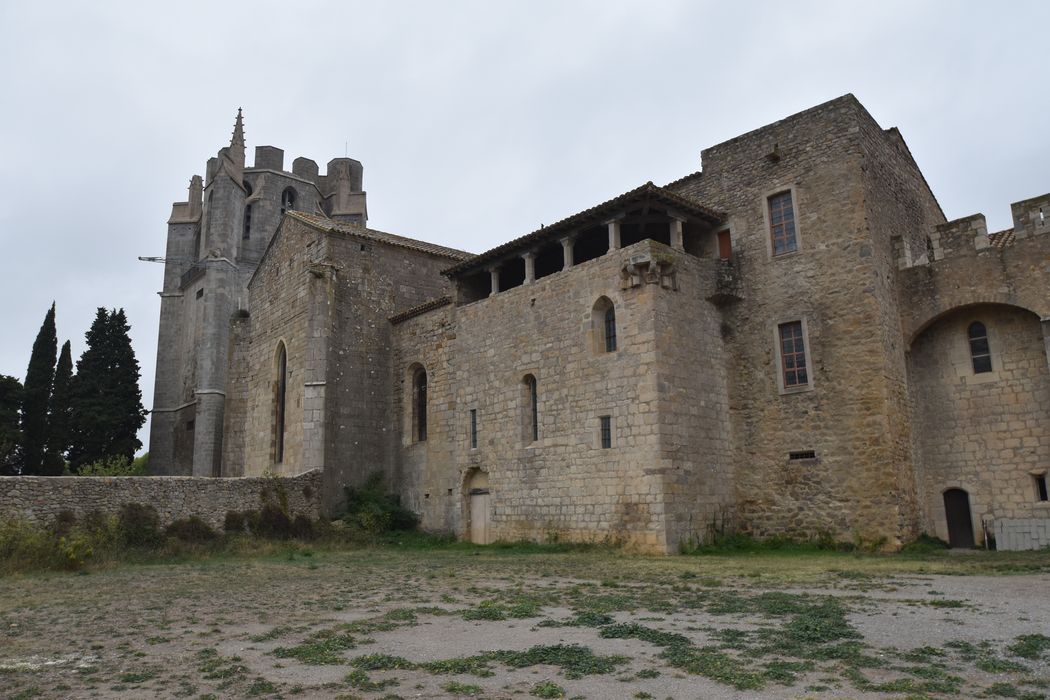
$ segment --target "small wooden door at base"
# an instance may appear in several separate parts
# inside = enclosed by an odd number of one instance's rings
[[[490,544],[490,495],[488,489],[476,488],[470,490],[470,538],[472,543],[479,544]]]

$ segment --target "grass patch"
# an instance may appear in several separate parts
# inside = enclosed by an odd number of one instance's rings
[[[291,632],[293,628],[286,626],[278,626],[263,634],[256,635],[249,637],[250,641],[258,643],[272,641]]]
[[[395,679],[388,679],[381,681],[373,681],[364,670],[359,668],[351,672],[344,678],[344,682],[352,688],[366,692],[376,692],[384,690],[387,688],[399,685],[399,681]]]
[[[575,644],[559,644],[555,645],[538,645],[524,651],[505,651],[487,652],[486,656],[513,668],[523,668],[538,665],[550,665],[560,667],[566,678],[574,679],[589,675],[601,675],[611,673],[619,666],[629,662],[628,657],[616,655],[602,656],[596,655],[587,647]]]
[[[614,623],[615,619],[611,616],[607,614],[590,611],[583,611],[565,620],[557,620],[549,619],[538,623],[537,627],[600,627]]]
[[[939,694],[958,695],[961,691],[965,680],[957,676],[952,676],[941,670],[928,670],[925,678],[902,678],[881,682],[874,682],[867,678],[858,668],[846,668],[844,674],[857,690],[868,692],[919,694]]]
[[[269,695],[277,693],[277,687],[274,683],[262,678],[256,678],[246,692],[248,696],[254,696]]]
[[[1031,634],[1016,637],[1016,641],[1007,649],[1013,654],[1020,657],[1031,660],[1037,660],[1046,652],[1050,649],[1050,637],[1040,634]]]
[[[469,621],[480,620],[497,621],[511,619],[524,619],[540,616],[540,606],[536,602],[524,600],[506,604],[493,600],[484,600],[477,607],[463,611],[462,618]]]
[[[329,630],[325,630],[316,634],[308,640],[294,647],[278,647],[270,653],[279,658],[293,658],[307,665],[337,665],[346,662],[341,652],[356,648],[357,642],[353,636],[347,632],[340,633]]]
[[[418,667],[432,674],[443,675],[473,675],[479,677],[490,677],[495,675],[491,668],[490,657],[483,656],[462,657],[419,663]]]
[[[539,698],[563,698],[566,694],[564,688],[551,681],[545,681],[535,684],[529,694]]]
[[[1001,658],[992,648],[990,642],[986,641],[975,644],[961,640],[946,642],[945,647],[954,650],[963,661],[973,663],[975,667],[987,673],[1026,672],[1027,668],[1022,664],[1006,659]]]
[[[123,673],[118,676],[118,680],[122,683],[135,684],[139,684],[153,679],[157,677],[157,672],[154,670],[141,670],[143,671],[127,672]]]
[[[483,687],[472,684],[466,684],[455,681],[449,681],[441,685],[441,689],[453,695],[462,696],[477,696],[483,694]]]
[[[240,657],[222,657],[215,648],[207,648],[201,650],[197,653],[198,669],[205,679],[227,681],[245,676],[249,670],[242,664]]]
[[[402,657],[380,654],[373,654],[364,656],[356,657],[350,660],[350,663],[353,667],[367,671],[386,670],[408,670],[416,668],[416,664]]]

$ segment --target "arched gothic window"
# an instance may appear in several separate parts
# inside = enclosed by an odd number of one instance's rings
[[[274,437],[275,443],[274,462],[278,464],[283,463],[284,451],[286,415],[287,379],[287,355],[285,346],[283,342],[278,345],[275,370],[276,369],[274,400]]]
[[[283,191],[281,199],[281,213],[283,214],[289,211],[295,211],[296,196],[296,192],[293,187],[288,187]]]
[[[416,441],[427,441],[427,403],[428,381],[427,374],[424,368],[420,367],[415,372],[413,376],[413,433]]]
[[[986,326],[980,322],[972,322],[968,328],[968,338],[971,360],[974,374],[992,372],[991,355]]]
[[[596,301],[592,311],[592,321],[593,347],[596,354],[615,352],[617,348],[617,333],[615,308],[611,300],[603,296]]]
[[[251,227],[252,205],[248,204],[244,209],[242,238],[246,240],[250,239]]]

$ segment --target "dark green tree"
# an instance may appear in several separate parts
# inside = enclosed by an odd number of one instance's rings
[[[48,418],[48,443],[42,472],[47,475],[61,475],[64,470],[66,453],[70,445],[71,419],[71,386],[73,377],[70,342],[66,340],[61,349],[55,371]]]
[[[20,424],[20,410],[22,403],[23,386],[16,378],[5,375],[0,375],[0,475],[14,475],[19,474],[21,433]]]
[[[91,327],[86,334],[87,347],[78,362],[72,383],[71,410],[72,415],[70,440],[69,461],[73,470],[107,457],[124,456],[130,461],[141,444],[136,434],[145,421],[146,412],[142,405],[138,382],[140,374],[128,333],[130,329],[123,309],[108,312],[99,307]]]
[[[52,390],[57,351],[57,340],[55,324],[55,304],[53,303],[46,316],[34,343],[24,385],[21,419],[22,431],[22,474],[35,475],[41,474],[48,437],[48,411]]]

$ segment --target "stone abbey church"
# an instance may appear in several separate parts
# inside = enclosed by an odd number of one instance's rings
[[[964,548],[996,540],[1001,549],[1050,544],[1050,363],[1050,194],[1012,204],[1013,228],[989,234],[982,214],[948,222],[897,128],[883,129],[850,94],[702,151],[702,170],[660,187],[650,182],[542,228],[476,254],[369,228],[361,162],[333,159],[322,176],[314,161],[297,157],[287,171],[281,149],[259,145],[249,167],[239,113],[231,142],[190,183],[188,200],[174,205],[169,221],[150,452],[156,474],[226,477],[323,470],[323,498],[334,509],[344,490],[378,470],[428,530],[452,532],[480,543],[521,538],[616,542],[651,552],[669,552],[714,528],[733,527],[758,535],[823,535],[893,547],[927,531]]]

